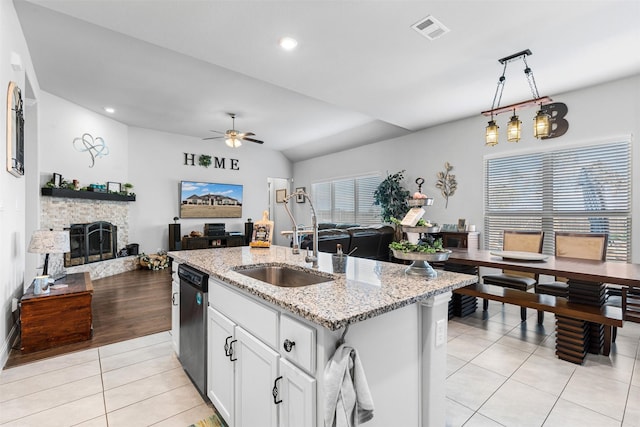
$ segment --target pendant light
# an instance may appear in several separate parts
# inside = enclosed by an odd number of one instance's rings
[[[525,50],[501,59],[499,61],[503,66],[503,71],[498,81],[491,109],[481,113],[486,116],[491,116],[485,131],[485,141],[487,146],[494,146],[498,144],[498,131],[499,127],[494,120],[494,116],[507,111],[513,111],[511,118],[507,125],[507,141],[512,142],[518,142],[521,138],[521,122],[516,114],[516,110],[534,105],[540,105],[540,109],[537,113],[534,119],[534,136],[539,139],[549,137],[551,133],[551,116],[544,111],[542,105],[553,101],[548,97],[540,97],[532,70],[527,64],[526,57],[532,54],[530,50]],[[507,63],[521,59],[525,66],[524,72],[532,94],[533,98],[529,100],[506,106],[500,107],[501,100],[504,88],[506,67],[507,69]]]
[[[513,111],[513,115],[508,123],[507,128],[507,142],[518,142],[521,137],[521,122],[518,117],[515,113],[515,108]]]
[[[537,113],[533,120],[534,126],[534,136],[539,139],[541,138],[548,137],[550,133],[550,115],[545,113],[541,108]]]
[[[492,118],[488,123],[486,130],[485,138],[487,146],[494,146],[498,144],[498,131],[499,127],[496,123]]]

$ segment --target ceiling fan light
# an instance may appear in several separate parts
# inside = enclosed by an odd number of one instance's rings
[[[225,141],[226,145],[232,148],[236,148],[241,146],[242,144],[241,140],[234,137],[232,138],[227,138]]]
[[[521,122],[518,117],[514,114],[508,123],[507,128],[507,142],[518,142],[521,138]]]
[[[534,136],[539,139],[542,138],[550,136],[550,116],[541,110],[539,110],[534,118]]]
[[[498,131],[499,127],[494,120],[492,120],[488,122],[488,126],[486,128],[486,132],[485,137],[487,147],[488,146],[494,146],[498,144]]]

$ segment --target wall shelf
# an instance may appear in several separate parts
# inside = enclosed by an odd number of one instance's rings
[[[78,191],[69,189],[51,188],[46,187],[41,189],[41,195],[46,196],[66,198],[74,198],[94,200],[120,201],[123,202],[132,202],[136,200],[135,195],[124,195],[112,193],[100,192],[86,191],[82,190]]]

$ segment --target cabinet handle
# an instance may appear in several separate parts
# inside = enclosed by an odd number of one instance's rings
[[[224,349],[225,353],[225,356],[229,357],[230,356],[229,349],[230,351],[229,339],[233,338],[233,336],[228,336],[225,341]]]
[[[285,339],[283,346],[286,352],[291,352],[291,351],[294,345],[295,347],[295,342],[287,339]]]
[[[176,296],[179,294],[177,293],[173,293],[172,296],[172,305],[177,306],[180,304],[177,302],[176,301]]]
[[[278,405],[276,404],[282,403],[282,399],[278,400],[279,392],[277,384],[278,381],[284,377],[280,376],[276,378],[274,382],[274,386],[272,390],[273,400],[274,398],[274,404]]]
[[[234,360],[233,355],[234,354],[233,345],[234,343],[238,341],[236,340],[232,340],[229,345],[229,355],[230,361],[236,361],[237,359],[236,357]]]

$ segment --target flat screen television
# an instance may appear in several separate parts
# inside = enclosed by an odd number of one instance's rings
[[[243,185],[216,183],[211,183],[192,181],[181,181],[180,186],[180,218],[238,218],[242,217]]]

